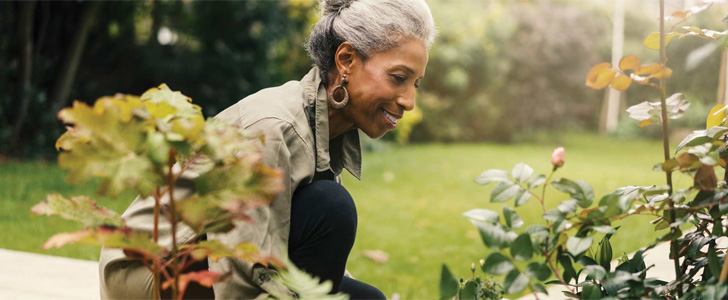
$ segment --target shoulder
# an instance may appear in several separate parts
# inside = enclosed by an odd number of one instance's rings
[[[226,109],[215,117],[224,119],[245,127],[264,119],[274,118],[296,125],[302,121],[307,125],[307,117],[305,113],[306,101],[300,81],[290,81],[280,86],[266,88],[244,98]]]

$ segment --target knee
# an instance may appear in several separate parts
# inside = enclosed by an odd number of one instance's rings
[[[333,181],[326,180],[322,180],[309,184],[298,191],[296,196],[304,198],[308,209],[314,210],[327,223],[338,231],[342,231],[354,235],[357,227],[357,211],[353,199],[346,189],[341,185]]]

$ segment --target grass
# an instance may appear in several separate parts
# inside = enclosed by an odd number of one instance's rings
[[[359,225],[356,243],[350,257],[348,268],[357,278],[381,288],[388,296],[398,292],[403,299],[437,298],[441,265],[445,262],[458,276],[469,277],[471,263],[488,256],[488,252],[474,227],[460,214],[472,208],[485,208],[500,211],[503,203],[489,203],[490,187],[479,186],[472,181],[483,170],[494,168],[510,170],[517,162],[526,162],[541,174],[550,171],[550,154],[557,145],[566,147],[566,165],[553,176],[587,180],[593,185],[597,198],[621,186],[664,184],[664,174],[651,171],[654,163],[662,159],[661,143],[656,141],[623,140],[580,134],[562,136],[559,142],[515,145],[475,144],[442,145],[438,144],[393,147],[384,151],[365,153],[363,178],[361,182],[346,174],[343,180],[358,205]],[[99,248],[89,246],[71,246],[45,251],[41,249],[43,242],[55,233],[81,229],[77,224],[54,218],[31,216],[30,207],[43,199],[48,192],[66,195],[94,195],[95,187],[92,183],[80,186],[68,185],[64,179],[64,172],[49,162],[11,162],[0,165],[0,231],[5,236],[0,241],[0,248],[93,260],[97,260]],[[647,218],[631,217],[621,223],[623,227],[612,240],[616,257],[652,240],[657,236]],[[533,199],[528,204],[516,210],[528,224],[542,223],[540,205]],[[99,198],[100,204],[122,212],[134,198],[134,194],[123,194],[118,200]],[[380,264],[364,257],[363,250],[382,250],[389,254],[389,262]],[[546,192],[550,207],[569,197],[549,187]],[[676,185],[682,186],[691,184],[691,178],[675,174]]]

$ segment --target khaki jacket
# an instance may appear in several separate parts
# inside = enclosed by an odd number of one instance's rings
[[[340,174],[344,168],[359,180],[361,173],[361,149],[357,129],[347,132],[330,141],[329,136],[327,96],[317,68],[313,68],[301,81],[290,81],[281,86],[262,90],[241,100],[215,116],[242,126],[251,132],[262,132],[266,138],[263,148],[264,164],[283,170],[285,190],[268,206],[256,209],[250,213],[255,223],[239,222],[233,231],[223,234],[208,234],[208,240],[219,240],[230,246],[243,242],[252,242],[263,252],[282,257],[287,249],[289,233],[292,192],[300,185],[323,179],[340,181]],[[135,299],[152,297],[153,282],[152,275],[140,261],[127,259],[121,250],[102,248],[100,262],[101,299]],[[219,299],[252,299],[267,291],[283,288],[268,279],[273,271],[233,259],[221,259],[216,262],[208,261],[211,270],[225,273],[231,271],[233,275],[225,281],[214,285],[215,296]],[[128,226],[138,231],[152,232],[154,200],[137,197],[122,216]],[[159,244],[171,248],[170,224],[159,218]],[[189,181],[181,180],[175,190],[175,200],[192,195],[194,188]],[[178,244],[189,243],[194,234],[187,226],[179,225],[177,231]],[[161,202],[165,205],[168,198],[164,197]]]

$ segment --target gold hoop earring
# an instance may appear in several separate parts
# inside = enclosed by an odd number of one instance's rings
[[[349,96],[348,91],[345,86],[347,83],[347,79],[346,81],[347,74],[344,73],[339,85],[334,88],[329,95],[329,105],[332,109],[339,110],[343,109],[347,105],[349,101]],[[334,94],[335,95],[340,88],[344,95],[342,100],[338,101],[334,98]]]

